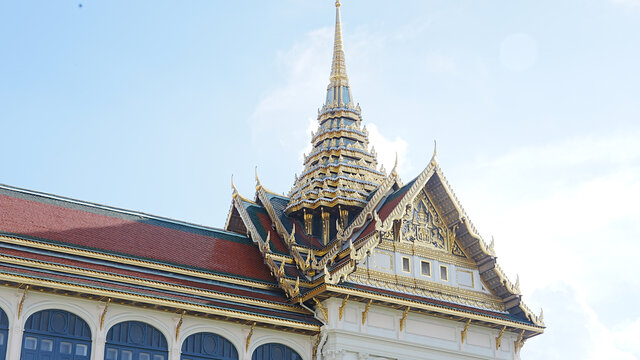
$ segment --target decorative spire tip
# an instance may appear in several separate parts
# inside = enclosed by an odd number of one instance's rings
[[[435,138],[434,140],[434,147],[432,157],[430,161],[430,163],[434,163],[436,161],[437,151],[437,144]]]
[[[396,151],[395,156],[395,160],[393,168],[391,172],[391,175],[397,175],[398,158],[398,154]]]
[[[234,178],[232,173],[231,178],[231,185],[233,192],[232,192],[234,199],[237,196],[238,192],[234,184]]]

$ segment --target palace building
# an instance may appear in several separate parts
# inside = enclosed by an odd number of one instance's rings
[[[0,359],[85,360],[208,360],[417,359],[519,359],[519,352],[526,340],[544,332],[544,321],[523,303],[518,280],[511,281],[499,267],[493,247],[478,234],[447,181],[434,153],[424,170],[405,183],[399,178],[395,167],[388,173],[379,165],[348,81],[338,0],[336,7],[334,51],[326,99],[318,114],[318,129],[311,134],[312,151],[304,157],[304,171],[296,178],[287,197],[270,192],[257,177],[255,195],[245,198],[234,188],[225,229],[218,229],[18,188],[0,185],[0,338]]]

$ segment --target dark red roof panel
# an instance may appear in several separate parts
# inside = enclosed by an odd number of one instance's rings
[[[160,218],[113,209],[4,187],[0,188],[0,232],[11,233],[31,237],[50,240],[75,246],[89,248],[165,262],[274,283],[275,281],[263,263],[263,259],[256,246],[246,237],[215,229],[196,226]]]

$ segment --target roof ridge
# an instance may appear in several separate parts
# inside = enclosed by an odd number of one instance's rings
[[[241,237],[241,235],[218,228],[192,223],[185,221],[151,214],[138,211],[130,210],[102,204],[81,200],[54,194],[37,191],[13,186],[0,183],[0,189],[17,192],[30,195],[74,204],[109,211],[116,212],[122,214],[136,216],[153,220],[161,221],[204,230],[224,233]]]

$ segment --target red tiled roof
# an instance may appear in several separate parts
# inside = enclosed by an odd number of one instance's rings
[[[79,257],[75,259],[53,253],[49,254],[43,254],[23,249],[15,249],[6,247],[4,244],[0,243],[0,253],[5,256],[10,256],[17,259],[24,259],[53,264],[68,266],[83,270],[96,271],[114,275],[129,277],[144,280],[152,281],[170,285],[183,286],[202,290],[241,296],[282,303],[287,303],[287,298],[281,293],[276,291],[269,293],[251,291],[250,288],[243,289],[239,287],[230,287],[219,284],[215,284],[194,278],[190,280],[183,277],[172,276],[158,272],[146,271],[139,271],[142,269],[136,269],[132,266],[127,267],[97,263],[91,259],[82,259]]]
[[[0,234],[10,237],[0,241],[0,275],[7,279],[41,279],[81,287],[83,292],[91,293],[106,290],[169,301],[173,300],[220,309],[232,310],[315,325],[320,323],[299,306],[291,304],[270,273],[257,247],[247,237],[223,231],[132,212],[0,186]],[[46,242],[78,249],[88,249],[92,252],[67,252],[60,249],[43,247]],[[125,261],[128,258],[146,260],[150,262]],[[116,257],[103,257],[98,254],[112,254]]]
[[[13,196],[6,194],[0,194],[0,231],[56,241],[73,245],[98,249],[192,267],[275,283],[264,263],[258,249],[248,239],[237,236],[237,241],[229,240],[217,235],[214,229],[198,232],[155,225],[161,221],[148,221],[142,217],[138,220],[127,219],[135,216],[120,216],[114,211],[113,216],[84,209],[80,206],[66,207],[61,200],[58,205],[39,200],[36,196]]]
[[[96,278],[87,278],[70,274],[56,273],[31,268],[27,269],[10,265],[0,264],[0,273],[18,275],[22,277],[41,279],[102,290],[113,291],[131,294],[135,294],[153,298],[169,300],[188,303],[221,309],[224,309],[256,314],[271,317],[296,321],[312,324],[317,324],[317,321],[311,316],[291,311],[277,309],[266,306],[259,306],[238,301],[228,301],[207,297],[196,297],[192,295],[153,288],[148,288],[122,283],[116,283]]]

